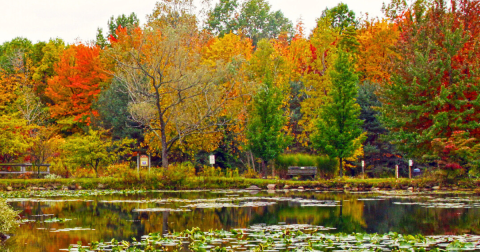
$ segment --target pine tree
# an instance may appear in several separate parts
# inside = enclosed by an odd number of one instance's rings
[[[324,105],[320,110],[319,119],[315,122],[316,132],[311,138],[315,148],[334,158],[339,157],[340,169],[339,175],[343,177],[343,159],[352,156],[353,152],[359,147],[355,144],[354,140],[361,136],[362,130],[362,120],[358,119],[360,112],[360,107],[356,102],[358,77],[354,70],[354,65],[351,61],[351,55],[344,51],[340,50],[337,58],[334,64],[334,67],[330,73],[332,84],[331,90],[329,94],[330,102]],[[359,144],[364,141],[356,141]]]

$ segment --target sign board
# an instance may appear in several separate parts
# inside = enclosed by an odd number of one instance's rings
[[[214,155],[210,155],[209,158],[210,163],[211,165],[215,164],[215,156]]]
[[[365,161],[363,159],[361,162],[362,168],[366,167],[365,166]]]
[[[413,166],[413,160],[409,160],[409,166]]]
[[[149,166],[149,159],[147,155],[141,155],[140,158],[140,165],[143,167]]]

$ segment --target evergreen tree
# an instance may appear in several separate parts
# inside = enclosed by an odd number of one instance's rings
[[[282,130],[287,122],[287,118],[284,116],[284,112],[281,108],[283,99],[283,95],[280,89],[274,86],[271,73],[267,72],[265,79],[258,92],[254,97],[253,104],[253,109],[248,127],[247,137],[249,141],[249,148],[257,157],[261,158],[264,176],[266,176],[266,166],[270,160],[274,159],[282,152],[284,148],[288,146],[291,139],[282,132]]]
[[[343,159],[352,155],[362,141],[357,141],[356,145],[354,140],[361,136],[362,130],[361,126],[363,122],[358,118],[360,114],[360,107],[356,102],[358,77],[354,70],[354,65],[351,60],[351,55],[344,51],[340,50],[338,56],[330,73],[332,84],[331,90],[329,94],[330,101],[323,106],[320,111],[319,118],[315,123],[316,131],[312,138],[313,146],[333,158],[339,157],[340,169],[339,175],[343,177]]]

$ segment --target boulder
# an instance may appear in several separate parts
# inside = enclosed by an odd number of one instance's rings
[[[439,190],[442,188],[439,186],[433,186],[432,189],[435,190]]]
[[[267,187],[268,190],[275,190],[276,184],[268,184]]]
[[[301,186],[297,188],[300,190],[304,190],[304,188],[305,187]]]
[[[414,189],[414,187],[408,187],[408,188],[409,191],[413,191]]]
[[[7,186],[6,190],[9,191],[13,191],[13,188],[11,186]]]
[[[99,183],[97,187],[97,189],[105,189],[105,185],[100,183]]]
[[[251,185],[250,187],[246,188],[246,190],[261,190],[261,188],[259,188],[259,187],[255,185]]]
[[[286,185],[282,188],[285,189],[290,189],[290,186],[288,185]]]
[[[43,191],[47,189],[43,187],[39,187],[38,190],[39,190]]]
[[[70,190],[76,190],[77,189],[75,185],[69,185],[68,188]]]
[[[78,185],[76,187],[77,190],[82,190],[82,186]]]

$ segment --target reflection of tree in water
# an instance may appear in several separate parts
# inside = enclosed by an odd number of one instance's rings
[[[431,208],[426,208],[422,206],[414,205],[398,205],[392,203],[402,201],[398,199],[372,202],[366,202],[365,210],[366,222],[368,226],[367,232],[371,233],[375,232],[380,233],[395,232],[405,234],[421,234],[425,235],[438,234],[480,234],[480,221],[478,217],[480,213],[480,209],[450,208],[451,209]]]
[[[335,232],[363,232],[367,228],[363,216],[363,202],[359,201],[349,201],[341,200],[340,205],[335,207],[302,207],[298,204],[293,203],[281,202],[272,206],[262,207],[263,211],[256,211],[251,220],[250,225],[258,223],[265,223],[268,225],[274,225],[280,222],[285,222],[289,224],[308,224],[336,228]]]

